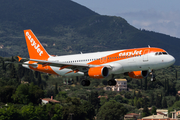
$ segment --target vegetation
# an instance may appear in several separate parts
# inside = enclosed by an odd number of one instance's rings
[[[117,75],[116,78],[126,78],[128,81],[128,87],[129,91],[114,92],[112,91],[104,91],[103,89],[106,85],[106,81],[111,78],[100,80],[91,79],[91,85],[87,87],[80,86],[81,78],[79,77],[71,78],[71,82],[69,82],[70,85],[65,84],[65,78],[60,77],[32,71],[24,68],[22,66],[14,64],[6,64],[5,61],[15,61],[18,59],[16,57],[6,58],[0,57],[0,119],[5,120],[18,119],[44,119],[51,120],[49,119],[57,120],[55,119],[67,120],[73,118],[73,119],[92,120],[96,117],[98,119],[105,119],[112,120],[112,118],[117,119],[123,119],[124,114],[132,112],[137,113],[141,113],[141,117],[143,117],[152,114],[156,114],[156,109],[164,108],[170,111],[180,109],[179,102],[179,96],[176,94],[179,89],[180,84],[179,79],[179,74],[180,66],[173,66],[163,69],[155,71],[157,81],[151,82],[149,76],[146,83],[145,79],[142,80],[132,79],[126,76],[122,75]],[[61,102],[57,104],[50,103],[45,105],[41,104],[41,99],[45,97],[45,98],[49,98],[52,96],[57,100]],[[148,111],[148,107],[152,107],[152,111]],[[138,108],[143,108],[143,111],[142,111]]]

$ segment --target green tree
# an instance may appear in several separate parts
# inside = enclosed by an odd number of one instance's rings
[[[156,96],[156,106],[157,108],[161,108],[162,107],[161,100],[162,102],[161,97],[161,95],[160,97],[157,93]]]
[[[95,112],[94,106],[88,101],[84,101],[82,105],[82,106],[84,109],[85,113],[85,117],[90,120],[94,120]]]
[[[166,95],[169,95],[170,91],[169,80],[166,81],[166,87],[167,85],[166,90],[167,88],[166,92]]]
[[[162,101],[162,108],[167,108],[168,106],[167,105],[167,101],[165,97],[164,97]]]
[[[13,100],[11,97],[13,93],[14,95],[15,90],[15,87],[11,86],[2,86],[4,87],[0,87],[0,101],[6,103],[14,101]]]
[[[67,96],[68,97],[66,92],[65,91],[61,91],[56,95],[55,99],[59,101],[63,101],[62,102],[66,100]]]
[[[142,96],[141,92],[139,91],[138,90],[137,98],[141,98]]]
[[[150,106],[151,106],[155,105],[154,100],[154,94],[152,93],[150,93]]]
[[[172,108],[176,109],[180,109],[180,101],[175,102],[172,106]]]
[[[116,120],[123,119],[123,116],[127,113],[127,109],[120,103],[113,100],[108,102],[107,102],[102,106],[101,107],[99,110],[99,111],[97,115],[97,120]]]
[[[141,78],[141,91],[143,88],[143,83]]]
[[[134,106],[137,106],[137,97],[135,97],[134,100]]]
[[[132,97],[131,93],[130,92],[126,92],[124,96],[126,97],[124,98],[130,99],[136,97],[135,96],[135,91],[134,93],[134,97]]]
[[[108,83],[108,81],[106,80],[104,80],[102,81],[103,85],[107,85]]]
[[[178,78],[178,73],[177,72],[179,71],[175,70],[176,74],[175,75],[176,81]]]
[[[101,106],[105,104],[107,101],[108,100],[104,97],[101,97],[100,100],[100,104]]]
[[[2,69],[5,73],[6,72],[6,68],[3,58],[2,60]]]
[[[136,108],[137,106],[138,110],[141,106],[140,100],[139,98],[136,104]]]
[[[35,112],[34,110],[36,117],[37,115],[37,119],[40,120],[48,120],[48,111],[46,109],[46,105],[42,106],[40,105],[35,107]]]
[[[30,69],[28,76],[28,82],[30,83],[33,82],[31,83],[36,84],[33,71],[31,70]]]
[[[145,96],[144,98],[143,109],[142,113],[142,117],[144,117],[150,115],[150,111],[148,109],[148,103],[147,105],[148,101],[147,103],[148,100]]]
[[[20,79],[24,76],[25,72],[25,68],[20,64],[18,64],[18,66],[17,71],[19,72],[17,72],[18,76]]]
[[[12,95],[13,100],[18,103],[25,104],[29,104],[27,103],[31,102],[35,104],[39,104],[41,102],[40,97],[41,99],[44,95],[44,91],[40,89],[36,84],[35,86],[32,82],[30,85],[26,84],[20,84],[17,89],[16,88],[15,94]]]
[[[57,86],[58,86],[56,82],[55,85],[54,92],[54,96],[56,96],[58,94],[58,90]]]
[[[40,90],[40,86],[39,88],[38,86],[33,84],[32,82],[29,86],[29,92],[28,90],[29,95],[28,95],[30,102],[35,103],[33,104],[37,104],[41,103],[40,97],[41,98],[45,97],[44,96],[44,92],[41,88]]]
[[[17,72],[14,65],[15,64],[11,64],[10,77],[11,78],[16,78],[17,76]]]
[[[167,80],[165,78],[164,88],[166,92],[167,89]]]
[[[145,79],[144,85],[145,83],[145,88],[143,89],[147,90],[147,77],[143,79]]]
[[[21,114],[24,120],[25,119],[32,120],[36,120],[38,115],[35,114],[35,107],[31,104],[27,105],[24,105],[21,109]]]
[[[134,99],[136,97],[136,93],[134,89],[133,96]]]
[[[55,112],[52,118],[50,119],[53,120],[61,120],[63,117],[63,107],[61,105],[57,104],[54,105],[54,110]]]
[[[114,98],[116,101],[121,103],[123,101],[123,97],[120,95],[116,95]]]
[[[0,109],[0,120],[20,120],[21,118],[21,114],[20,114],[18,109],[17,109],[12,105],[8,106],[7,108],[5,107]]]
[[[180,96],[176,95],[176,101],[179,101],[179,97]]]
[[[40,88],[40,86],[42,81],[41,74],[42,73],[38,72],[38,78],[37,76],[38,82],[37,83]]]
[[[142,117],[144,117],[150,115],[150,113],[148,109],[147,105],[144,105],[142,113]]]
[[[72,117],[70,116],[73,115],[73,119],[78,120],[78,119],[82,120],[86,118],[86,111],[84,109],[84,107],[83,107],[81,102],[80,99],[76,98],[72,98],[68,97],[65,102],[66,104],[67,105],[63,106],[63,118],[64,120],[68,120]]]
[[[16,90],[15,94],[12,95],[13,100],[18,103],[24,104],[28,104],[29,102],[29,88],[28,84],[20,84]]]
[[[89,101],[94,107],[94,108],[98,110],[100,106],[100,99],[97,97],[99,96],[97,91],[93,92],[91,92],[89,96]]]
[[[156,112],[156,108],[157,107],[153,106],[151,111],[151,115],[152,114],[156,115],[157,113]]]

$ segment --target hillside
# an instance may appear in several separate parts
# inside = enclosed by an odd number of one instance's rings
[[[173,55],[176,59],[176,64],[180,66],[180,58],[177,51],[180,51],[179,45],[180,43],[180,39],[176,38],[166,35],[144,30],[140,30],[128,24],[126,20],[120,17],[110,16],[103,16],[96,13],[89,9],[74,2],[70,0],[38,0],[34,1],[22,0],[16,0],[16,2],[12,0],[4,1],[6,0],[0,0],[0,10],[1,14],[0,25],[0,56],[6,57],[11,56],[21,55],[23,57],[28,57],[28,54],[24,37],[23,32],[24,29],[32,29],[41,42],[44,43],[45,47],[50,54],[55,54],[59,55],[79,53],[81,51],[84,53],[88,52],[110,50],[132,48],[142,47],[146,47],[149,45],[153,47],[159,47],[165,49],[169,53]]]

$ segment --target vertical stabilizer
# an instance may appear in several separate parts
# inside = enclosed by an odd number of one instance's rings
[[[47,60],[50,56],[41,44],[32,31],[30,29],[28,30],[24,30],[24,33],[28,49],[30,59],[34,59]]]

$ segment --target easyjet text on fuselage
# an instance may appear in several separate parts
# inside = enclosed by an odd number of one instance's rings
[[[140,51],[134,50],[136,51],[128,52],[121,52],[120,51],[119,56],[126,56],[137,55],[141,55],[142,51],[141,49]]]

